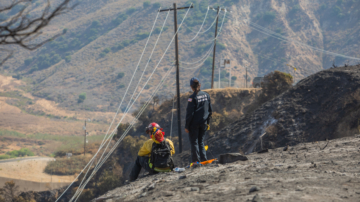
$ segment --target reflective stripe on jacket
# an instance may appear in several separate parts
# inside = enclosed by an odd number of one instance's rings
[[[138,153],[138,156],[146,156],[150,157],[153,143],[156,142],[152,139],[150,139],[146,141],[140,149]],[[175,153],[175,149],[172,141],[166,138],[165,140],[168,142],[171,148],[171,152],[170,150],[171,155],[174,155]]]

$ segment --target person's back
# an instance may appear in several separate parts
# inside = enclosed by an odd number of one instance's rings
[[[189,97],[188,104],[186,121],[186,125],[187,127],[191,127],[192,125],[196,125],[203,124],[207,121],[210,114],[210,98],[209,94],[203,91],[198,91],[200,92],[195,92]]]
[[[191,145],[191,156],[192,162],[207,161],[205,146],[204,145],[204,137],[209,124],[212,113],[212,109],[211,102],[209,94],[200,90],[201,85],[198,78],[195,77],[190,80],[190,84],[191,88],[194,92],[188,99],[188,103],[187,107],[186,116],[185,132],[189,134],[189,138]]]
[[[150,135],[150,139],[146,141],[140,149],[132,171],[130,175],[130,181],[136,180],[142,168],[151,173],[164,172],[168,172],[172,170],[174,166],[171,156],[175,154],[175,149],[172,141],[164,137],[165,133],[162,130],[159,125],[155,123],[151,123],[146,129],[146,134]],[[160,159],[159,154],[164,157]]]

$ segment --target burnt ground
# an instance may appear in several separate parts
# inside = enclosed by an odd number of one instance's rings
[[[247,155],[249,161],[240,161],[223,165],[213,164],[197,168],[188,169],[182,173],[171,173],[154,175],[141,178],[136,181],[113,190],[94,201],[118,202],[123,201],[252,201],[256,193],[264,201],[325,201],[346,201],[355,202],[360,201],[360,135],[356,137],[349,137],[319,142],[303,143],[289,147],[288,151],[283,151],[283,148],[270,149],[267,153],[254,153]],[[259,188],[258,191],[248,192],[255,187]],[[181,180],[180,176],[187,176]]]
[[[242,117],[224,128],[208,139],[209,148],[213,155],[216,155],[227,152],[240,152],[249,153],[266,148],[275,148],[287,145],[295,145],[304,142],[318,141],[349,136],[359,133],[360,115],[360,65],[356,66],[344,67],[330,69],[319,72],[302,80],[293,87],[279,96],[265,103],[255,111]]]

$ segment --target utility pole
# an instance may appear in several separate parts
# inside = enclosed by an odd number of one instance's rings
[[[245,81],[245,88],[247,88],[247,66],[246,68]]]
[[[213,56],[212,71],[211,89],[215,88],[214,87],[214,76],[215,62],[216,46],[217,33],[218,27],[218,21],[219,13],[220,9],[218,5],[217,12],[216,22],[215,33],[214,43]]]
[[[84,155],[85,157],[86,147],[86,121],[85,119],[84,132],[85,130],[84,139]]]
[[[174,22],[175,42],[175,48],[176,68],[176,80],[177,100],[177,107],[178,123],[178,127],[179,147],[179,153],[182,153],[182,142],[181,123],[180,102],[180,93],[179,74],[179,55],[178,36],[177,17],[177,10],[179,10],[193,8],[193,4],[189,7],[179,7],[178,9],[176,3],[174,3],[172,8],[159,10],[159,12],[170,11],[174,11]]]
[[[246,69],[246,89],[247,87],[247,79],[248,81],[247,76],[247,66]]]

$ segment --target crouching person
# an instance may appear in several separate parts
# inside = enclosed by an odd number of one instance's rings
[[[146,129],[146,134],[150,135],[150,139],[145,142],[139,151],[135,164],[131,172],[130,177],[130,181],[133,181],[137,179],[142,167],[143,168],[152,174],[160,172],[167,172],[171,171],[174,167],[172,156],[175,152],[174,146],[172,141],[163,137],[165,134],[157,123],[151,123]]]

